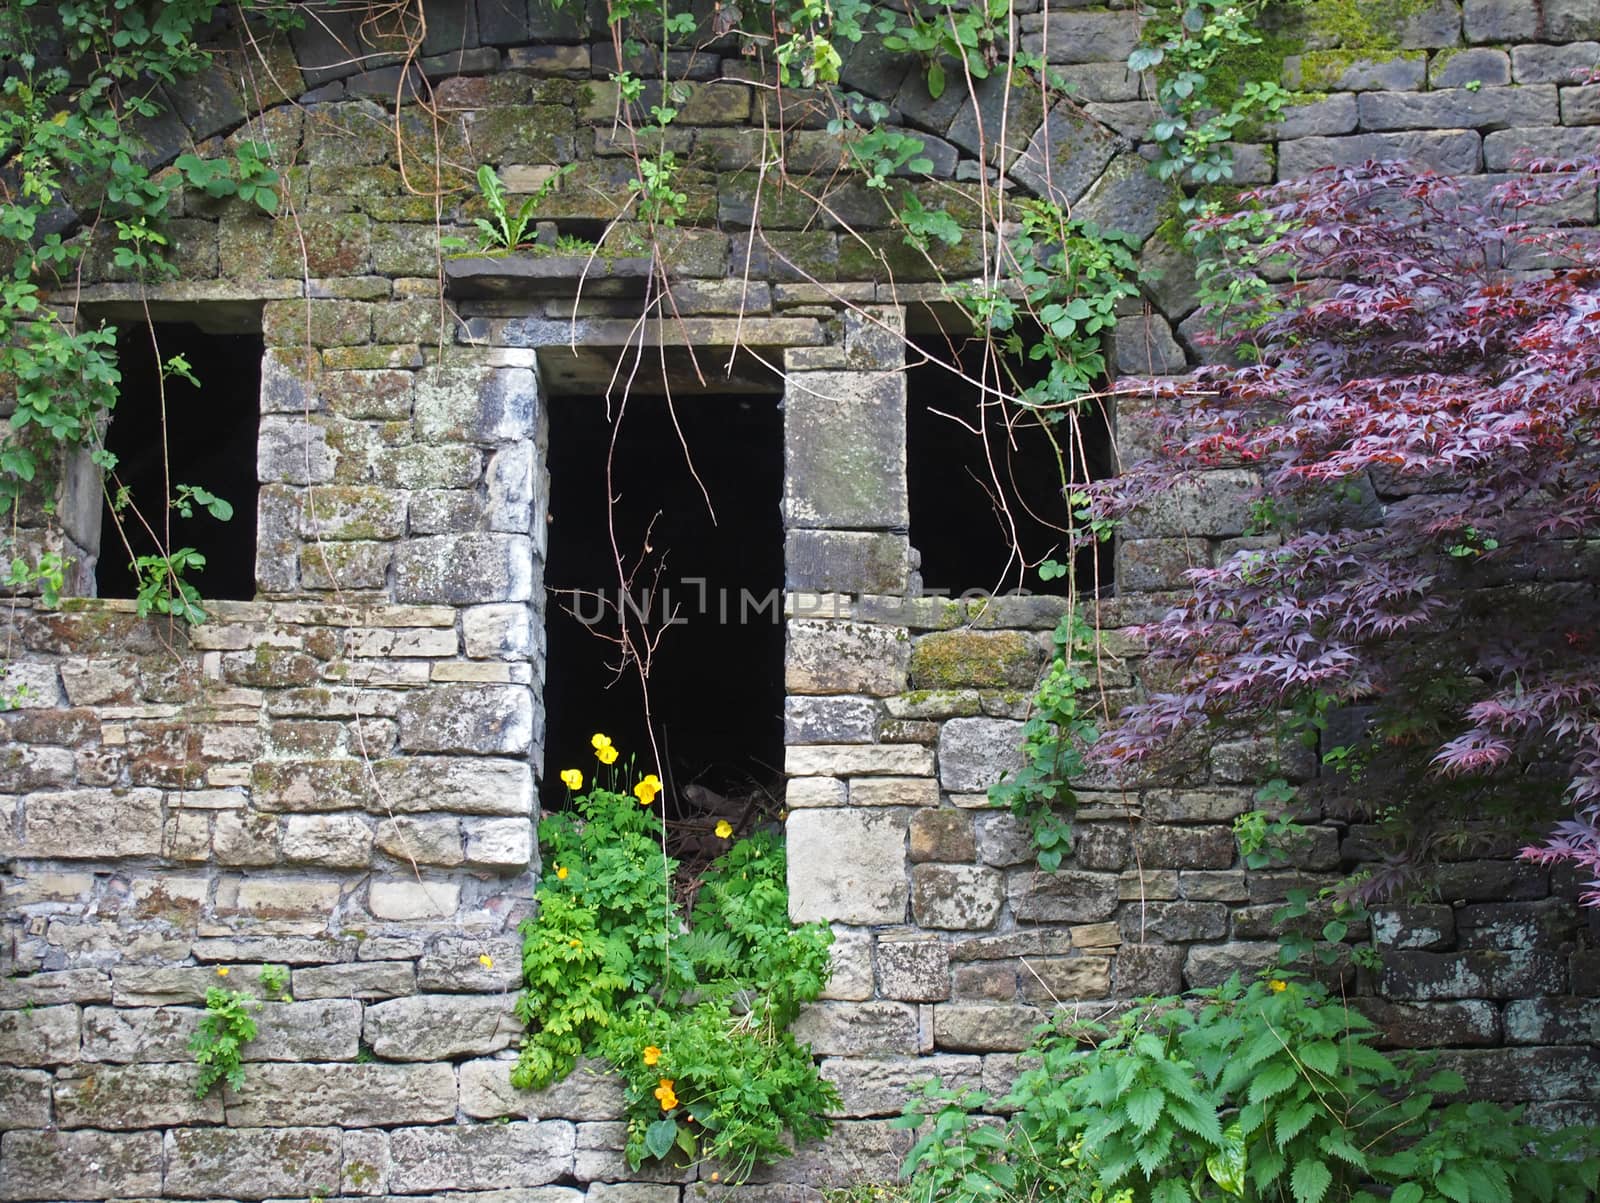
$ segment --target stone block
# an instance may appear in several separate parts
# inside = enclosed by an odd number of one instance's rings
[[[1011,871],[1006,878],[1007,894],[1014,917],[1022,920],[1088,923],[1108,919],[1116,912],[1118,901],[1118,880],[1114,875],[1068,870],[1047,873],[1024,869]]]
[[[398,714],[400,747],[407,751],[433,753],[521,754],[530,748],[534,732],[534,709],[530,691],[523,686],[469,685],[441,685],[409,694],[402,700]]]
[[[305,1197],[335,1188],[340,1179],[341,1157],[340,1132],[335,1128],[286,1127],[282,1128],[179,1128],[166,1131],[164,1146],[165,1180],[161,1191],[166,1197],[213,1199],[218,1198],[249,1199]]]
[[[1515,87],[1493,87],[1478,89],[1450,88],[1427,92],[1365,92],[1358,97],[1361,128],[1370,130],[1461,128],[1502,129],[1510,127],[1555,124],[1557,117],[1557,95],[1553,85],[1523,85]]]
[[[0,789],[8,793],[25,793],[31,790],[46,789],[72,784],[75,775],[76,759],[71,749],[42,746],[13,745],[0,750]]]
[[[785,523],[788,528],[904,529],[908,523],[905,452],[905,380],[900,373],[844,372],[790,373],[785,396]]]
[[[827,1058],[821,1063],[821,1076],[835,1085],[841,1095],[841,1105],[836,1114],[842,1117],[893,1116],[900,1114],[908,1099],[918,1092],[922,1082],[936,1077],[946,1089],[978,1088],[981,1082],[982,1059],[976,1056],[941,1055],[917,1058],[869,1057]]]
[[[288,861],[319,866],[348,868],[365,866],[370,858],[374,832],[364,818],[345,814],[326,815],[291,815],[284,822],[282,837],[282,854]]]
[[[1565,45],[1519,45],[1510,49],[1513,75],[1517,83],[1583,83],[1600,63],[1600,42],[1578,42]]]
[[[433,942],[417,966],[418,986],[421,991],[480,992],[503,992],[516,990],[521,984],[521,939],[514,935],[502,937],[442,937]]]
[[[939,795],[937,782],[932,777],[885,777],[853,777],[849,784],[849,801],[852,806],[875,807],[879,806],[934,807],[938,805]]]
[[[876,948],[876,965],[879,996],[900,1001],[923,1002],[942,1001],[950,996],[950,971],[948,948],[936,939],[879,939]]]
[[[1382,995],[1393,999],[1427,1001],[1449,999],[1526,997],[1564,993],[1567,983],[1565,967],[1559,954],[1543,950],[1477,950],[1453,953],[1395,950],[1386,952],[1378,986]]]
[[[978,814],[975,823],[976,854],[982,864],[1005,868],[1034,862],[1037,852],[1031,831],[1022,820],[1008,813]],[[912,858],[917,859],[917,844],[913,827]]]
[[[391,1065],[373,1064],[269,1064],[251,1067],[243,1091],[226,1091],[227,1123],[234,1128],[324,1125],[348,1127],[425,1123],[453,1120],[458,1109],[455,1070],[448,1064]]]
[[[787,691],[793,694],[861,694],[883,696],[902,692],[906,686],[910,646],[905,630],[900,628],[835,621],[791,620],[787,625],[785,676]]]
[[[525,660],[531,655],[534,643],[530,608],[526,605],[512,604],[496,604],[468,608],[462,612],[462,625],[466,656],[475,659]]]
[[[940,785],[947,792],[978,792],[998,783],[1004,775],[1021,768],[1021,722],[1004,719],[976,718],[956,718],[946,722],[941,731],[938,749]]]
[[[80,1034],[78,1007],[70,1005],[61,1005],[0,1012],[0,1063],[18,1067],[35,1067],[71,1063],[77,1060]]]
[[[426,442],[506,443],[533,437],[537,407],[537,384],[533,369],[432,366],[417,373],[414,388],[413,414],[417,438]]]
[[[162,847],[162,793],[155,789],[103,791],[81,789],[29,794],[22,800],[22,834],[16,850],[19,857],[71,859],[161,855]]]
[[[293,972],[292,989],[296,999],[384,999],[413,994],[416,986],[414,965],[405,961],[368,961],[364,962],[298,969]]]
[[[615,1121],[625,1117],[625,1103],[621,1078],[601,1062],[582,1060],[568,1076],[539,1091],[518,1090],[510,1084],[510,1070],[516,1062],[504,1059],[488,1059],[463,1062],[460,1067],[460,1108],[465,1114],[478,1118],[523,1117],[533,1119],[565,1119],[575,1121]]]
[[[51,1124],[51,1074],[42,1070],[0,1067],[0,1132],[13,1129],[44,1128]]]
[[[114,1133],[95,1131],[8,1131],[0,1136],[0,1200],[45,1200],[119,1198],[154,1198],[163,1194],[162,1136],[160,1132]]]
[[[1429,65],[1428,80],[1430,87],[1436,89],[1460,88],[1467,85],[1498,86],[1509,85],[1512,81],[1510,55],[1504,50],[1478,47],[1463,50],[1448,56],[1435,56]]]
[[[834,1125],[833,1131],[821,1141],[798,1150],[793,1157],[756,1171],[751,1177],[754,1182],[771,1181],[808,1184],[818,1188],[852,1188],[863,1182],[888,1182],[894,1179],[912,1144],[912,1132],[892,1127],[884,1120],[845,1120]],[[765,1203],[790,1202],[806,1199],[804,1188],[784,1184],[780,1195],[768,1199]],[[750,1187],[742,1187],[729,1198],[743,1202]]]
[[[1077,201],[1099,177],[1116,153],[1117,141],[1097,122],[1088,117],[1077,100],[1061,102],[1051,109],[1022,152],[1011,166],[1009,174],[1036,195],[1069,205]],[[1103,97],[1107,100],[1134,99],[1130,97]]]
[[[909,818],[907,811],[897,808],[866,812],[844,809],[809,809],[792,812],[787,823],[787,847],[790,918],[796,923],[817,920],[864,924],[905,922],[909,894],[906,878],[906,835]]]
[[[85,1007],[82,1017],[83,1060],[121,1063],[187,1061],[193,1059],[187,1045],[197,1027],[201,1012],[198,1008],[164,1006],[160,1007]]]
[[[1483,149],[1485,165],[1491,171],[1515,170],[1521,161],[1534,157],[1569,159],[1581,158],[1593,151],[1593,131],[1583,127],[1569,129],[1551,128],[1498,130],[1485,136]]]
[[[532,548],[528,536],[517,534],[491,533],[414,537],[404,542],[395,555],[395,596],[399,601],[456,604],[526,601],[532,596],[533,583]]]
[[[1413,905],[1374,908],[1371,913],[1372,937],[1377,945],[1387,948],[1433,950],[1447,948],[1453,944],[1455,935],[1455,917],[1452,907],[1438,904],[1411,904]]]
[[[1045,1019],[1044,1013],[1035,1007],[949,1003],[934,1006],[934,1040],[937,1050],[965,1052],[1020,1051],[1032,1046],[1034,1029]]]
[[[1540,33],[1540,12],[1538,7],[1515,0],[1463,0],[1462,13],[1465,38],[1470,43],[1497,43],[1536,38]]]
[[[381,807],[395,813],[442,811],[481,815],[526,815],[532,813],[533,787],[531,770],[526,761],[467,757],[406,757],[376,762],[374,770]]]
[[[1483,155],[1482,139],[1476,132],[1468,130],[1366,133],[1340,137],[1309,137],[1279,143],[1279,179],[1290,179],[1302,177],[1321,167],[1358,165],[1368,160],[1406,160],[1417,166],[1452,175],[1471,175],[1479,170]]]
[[[878,704],[869,699],[856,697],[786,697],[785,702],[785,744],[822,743],[871,743],[875,737],[878,720]]]
[[[813,807],[844,807],[847,803],[847,788],[845,782],[829,777],[801,777],[788,780],[785,789],[785,806],[790,810]]]
[[[973,930],[991,927],[997,918],[1005,896],[1005,880],[1001,871],[984,866],[937,864],[916,864],[911,869],[911,897],[913,918],[924,928],[951,930]]]
[[[1145,904],[1124,906],[1120,916],[1123,938],[1130,943],[1142,943],[1147,939],[1176,942],[1219,939],[1228,932],[1228,907],[1221,903],[1201,902],[1154,901]]]
[[[974,833],[972,816],[962,811],[954,810],[929,810],[913,815],[911,820],[909,852],[912,863],[936,861],[964,863],[973,861],[977,851],[977,842]]]
[[[1139,16],[1133,11],[1065,11],[1050,9],[1042,15],[1030,14],[1021,18],[1023,48],[1030,54],[1044,54],[1051,64],[1123,62],[1139,42]]]
[[[1225,869],[1232,867],[1236,856],[1236,843],[1231,828],[1221,827],[1148,825],[1138,829],[1134,842],[1140,864],[1146,868]]]
[[[1248,980],[1261,970],[1276,962],[1280,951],[1277,942],[1236,942],[1220,945],[1190,947],[1184,961],[1184,981],[1189,988],[1206,988],[1220,985],[1235,973]]]
[[[881,776],[902,777],[911,776],[932,777],[935,757],[930,749],[913,745],[811,745],[790,747],[785,750],[785,773],[791,777],[850,777]]]
[[[805,1005],[790,1031],[798,1043],[809,1046],[815,1055],[825,1056],[914,1055],[921,1051],[917,1007],[909,1003],[877,1001],[860,1003],[842,1002],[824,1002]]]
[[[1157,945],[1124,945],[1115,956],[1114,989],[1118,997],[1169,996],[1182,991],[1185,949],[1179,946]]]
[[[1387,1047],[1429,1049],[1467,1045],[1495,1045],[1500,1043],[1500,1018],[1495,1004],[1479,1000],[1431,1003],[1399,1003],[1381,999],[1362,998],[1353,1000],[1360,1012],[1377,1024],[1380,1031],[1379,1043]]]
[[[528,818],[489,819],[475,818],[463,820],[462,827],[466,845],[466,861],[470,864],[503,869],[526,869],[532,861],[534,852],[533,825]]]
[[[54,1081],[55,1122],[62,1128],[89,1128],[115,1130],[221,1123],[223,1114],[220,1094],[214,1091],[204,1099],[195,1098],[200,1069],[192,1061],[182,1062],[92,1066],[65,1070]]]
[[[1148,314],[1120,318],[1112,334],[1114,363],[1118,374],[1137,376],[1155,376],[1183,373],[1188,365],[1185,353],[1174,338],[1168,321],[1159,315]]]
[[[381,1131],[354,1131],[345,1131],[342,1136],[341,1181],[340,1193],[344,1195],[366,1196],[386,1194],[389,1162],[388,1133]]]
[[[103,971],[90,968],[29,974],[0,980],[0,1009],[33,1007],[71,1002],[88,1002],[107,1001],[110,997],[110,976]],[[8,883],[7,894],[13,906],[18,905],[17,897],[11,893],[14,888]]]
[[[919,637],[913,644],[909,666],[911,687],[918,690],[973,687],[992,689],[1031,689],[1037,680],[1043,656],[1039,643],[1022,632],[956,630],[936,632]]]
[[[491,1125],[399,1128],[390,1132],[390,1190],[399,1193],[414,1194],[437,1191],[500,1190],[541,1186],[573,1173],[576,1138],[574,1126],[563,1119]]]
[[[1423,87],[1427,66],[1427,55],[1416,52],[1379,56],[1352,58],[1344,49],[1287,56],[1284,61],[1284,82],[1290,87],[1334,92],[1376,90],[1414,90]]]
[[[784,555],[786,584],[791,589],[833,592],[899,595],[907,591],[911,570],[911,550],[908,536],[887,532],[796,529],[786,533]]]
[[[1569,1045],[1600,1045],[1600,1000],[1565,995],[1542,998],[1513,1000],[1507,1003],[1504,1013],[1504,1029],[1506,1042],[1510,1044]]]
[[[1251,522],[1251,508],[1260,484],[1254,473],[1240,469],[1222,469],[1209,472],[1173,487],[1129,516],[1122,531],[1130,539],[1203,536],[1222,537],[1241,535]]]
[[[461,886],[459,882],[422,879],[394,879],[371,882],[368,888],[368,909],[375,918],[400,922],[450,918],[455,915],[460,905]]]
[[[417,995],[369,1005],[366,1009],[363,1028],[364,1041],[380,1056],[391,1060],[433,1061],[468,1055],[483,1055],[509,1046],[522,1028],[510,1012],[511,999],[497,996]]]
[[[1520,1048],[1440,1050],[1434,1068],[1438,1071],[1456,1071],[1466,1080],[1465,1098],[1507,1102],[1562,1099],[1593,1100],[1600,1097],[1600,1049],[1592,1048]]]
[[[1024,958],[1019,975],[1023,998],[1039,1005],[1052,1006],[1071,1001],[1106,998],[1111,992],[1111,958],[1103,956],[1082,956]]]
[[[829,976],[821,997],[828,1000],[847,1001],[863,1001],[871,999],[875,994],[873,956],[874,939],[870,933],[835,927],[833,943],[829,951]]]
[[[374,843],[379,851],[409,864],[449,867],[461,864],[464,859],[460,821],[454,817],[427,817],[404,816],[379,822]]]

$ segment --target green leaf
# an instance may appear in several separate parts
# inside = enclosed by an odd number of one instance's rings
[[[1332,1182],[1333,1175],[1324,1162],[1317,1159],[1308,1159],[1297,1162],[1291,1175],[1291,1190],[1297,1203],[1320,1203]]]
[[[1408,1182],[1396,1187],[1390,1198],[1390,1203],[1421,1203],[1424,1198],[1424,1192],[1421,1186],[1413,1182]]]
[[[930,97],[935,100],[940,98],[946,86],[945,72],[942,64],[936,62],[928,68],[926,84]]]
[[[1143,1136],[1153,1128],[1159,1119],[1165,1103],[1165,1095],[1159,1088],[1147,1087],[1135,1091],[1129,1095],[1124,1104],[1127,1113],[1133,1124],[1138,1135]]]
[[[646,1131],[644,1142],[647,1152],[653,1157],[659,1159],[665,1157],[675,1144],[679,1128],[675,1120],[666,1118],[650,1124]]]
[[[1299,1072],[1291,1062],[1277,1061],[1268,1065],[1258,1073],[1248,1089],[1248,1098],[1250,1102],[1259,1102],[1288,1090],[1299,1080]]]

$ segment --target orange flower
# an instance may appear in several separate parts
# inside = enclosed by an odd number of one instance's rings
[[[653,1067],[658,1063],[662,1054],[660,1048],[656,1046],[650,1045],[643,1048],[642,1057],[645,1065]]]
[[[674,1083],[673,1079],[662,1078],[658,1087],[653,1093],[660,1103],[663,1112],[670,1112],[678,1106],[678,1099],[673,1089]]]

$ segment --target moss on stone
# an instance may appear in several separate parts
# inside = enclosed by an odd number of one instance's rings
[[[1032,680],[1038,668],[1039,651],[1036,643],[1020,632],[947,631],[928,635],[918,640],[911,653],[910,674],[912,683],[920,688],[1000,687],[1025,684]]]

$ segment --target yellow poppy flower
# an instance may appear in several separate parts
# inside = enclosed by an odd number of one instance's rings
[[[672,1079],[662,1078],[658,1087],[653,1093],[660,1103],[663,1112],[670,1112],[678,1106],[678,1100],[673,1088],[675,1083]]]
[[[660,1048],[656,1046],[651,1045],[644,1048],[642,1054],[642,1058],[646,1066],[653,1066],[657,1064],[662,1054]]]
[[[609,765],[616,761],[618,754],[616,749],[609,744],[596,750],[596,757],[602,764]]]
[[[635,786],[633,791],[642,806],[647,806],[651,805],[662,788],[662,784],[656,774],[649,774]]]
[[[575,948],[582,948],[583,945],[581,939],[574,938],[569,940],[569,946]]]
[[[486,969],[492,969],[494,964],[493,959],[489,954],[481,954],[478,959],[479,963]]]
[[[219,976],[225,977],[229,975],[230,971],[230,967],[226,966],[218,966],[215,973]]]
[[[568,868],[564,866],[556,866],[555,873],[558,880],[566,880],[568,876],[569,872]]]
[[[1281,992],[1287,989],[1287,984],[1284,980],[1273,979],[1268,982],[1269,988],[1275,992]]]
[[[610,738],[604,734],[596,733],[591,740],[591,745],[597,752],[601,750],[612,746],[612,742]]]
[[[733,831],[732,825],[725,819],[719,821],[715,828],[715,834],[718,838],[727,839],[732,835]]]
[[[559,777],[563,784],[570,790],[577,790],[582,788],[583,778],[581,771],[574,769],[568,769],[560,772]]]

